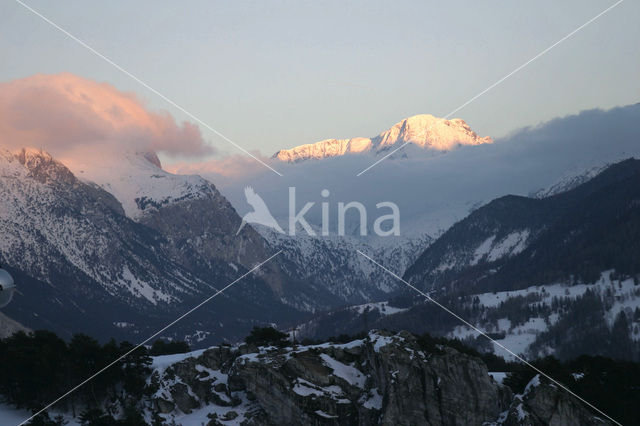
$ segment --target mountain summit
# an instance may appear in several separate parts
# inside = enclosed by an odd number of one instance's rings
[[[480,137],[461,119],[446,119],[435,117],[429,114],[422,114],[407,118],[397,123],[389,129],[372,138],[359,137],[348,139],[329,139],[311,144],[307,144],[288,149],[278,151],[273,157],[286,162],[296,162],[309,159],[318,159],[367,152],[376,154],[408,142],[427,150],[438,151],[447,151],[461,145],[477,145],[494,142],[490,137]]]

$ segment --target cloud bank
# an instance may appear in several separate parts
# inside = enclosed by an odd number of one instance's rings
[[[45,149],[55,156],[65,157],[79,151],[130,150],[159,152],[171,156],[191,157],[212,154],[215,150],[204,141],[198,127],[188,122],[178,124],[168,112],[152,112],[133,94],[121,92],[110,84],[96,82],[68,73],[52,75],[41,74],[0,84],[0,146],[10,149],[32,146]]]
[[[401,208],[401,233],[415,231],[433,233],[446,228],[479,205],[506,194],[527,195],[531,192],[547,187],[566,177],[577,175],[592,167],[614,162],[633,156],[640,158],[640,141],[637,135],[640,118],[640,104],[606,110],[588,110],[576,115],[555,119],[534,127],[522,129],[491,144],[463,147],[438,156],[420,156],[420,151],[406,151],[408,158],[387,159],[361,176],[355,175],[372,163],[371,156],[347,156],[292,164],[278,163],[273,164],[285,176],[281,177],[258,165],[245,162],[227,165],[226,170],[235,170],[234,175],[224,174],[224,169],[214,170],[209,163],[191,166],[189,173],[198,172],[211,179],[242,215],[250,210],[243,195],[244,186],[250,185],[262,196],[274,216],[285,225],[288,214],[288,186],[296,186],[296,205],[299,210],[307,201],[316,203],[306,216],[313,225],[319,225],[321,218],[320,202],[330,202],[331,221],[336,218],[335,207],[338,202],[361,201],[373,215],[379,201],[392,201]],[[320,194],[323,189],[330,189],[330,196],[324,199]]]
[[[214,158],[201,162],[191,162],[185,161],[175,162],[165,167],[166,170],[175,174],[195,174],[216,176],[216,182],[242,180],[258,175],[262,175],[266,171],[273,173],[253,158],[247,155],[241,154],[235,154],[222,157]],[[272,164],[276,169],[282,165],[268,157],[264,156],[258,150],[250,151],[255,157],[268,164]]]

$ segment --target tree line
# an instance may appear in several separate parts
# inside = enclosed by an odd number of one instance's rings
[[[40,330],[29,333],[19,332],[0,341],[0,393],[8,404],[36,412],[134,348],[133,344],[126,342],[118,343],[113,339],[104,344],[84,334],[76,334],[67,343],[51,331]],[[79,416],[83,424],[94,425],[107,424],[138,425],[145,424],[140,404],[155,392],[154,383],[146,383],[151,371],[152,356],[190,351],[186,342],[166,342],[158,339],[150,348],[140,347],[119,361],[56,404],[55,408]],[[62,419],[52,419],[46,414],[37,417],[31,423],[35,425],[51,425],[62,424]],[[113,407],[115,411],[123,411],[117,421],[104,407]]]

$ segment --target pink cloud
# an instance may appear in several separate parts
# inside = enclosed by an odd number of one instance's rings
[[[236,154],[220,158],[216,158],[201,162],[177,162],[165,166],[166,170],[172,173],[182,174],[217,175],[232,178],[253,176],[264,172],[266,169],[253,158],[246,155]],[[267,164],[272,161],[267,157],[263,156],[259,151],[254,151],[250,153]]]
[[[179,125],[169,113],[149,111],[135,95],[122,92],[107,83],[100,83],[67,73],[52,75],[41,74],[0,84],[0,146],[12,149],[28,146],[43,148],[55,155],[64,155],[77,150],[87,148],[147,151],[161,152],[171,156],[200,156],[214,153],[214,149],[204,141],[198,127],[188,121]]]

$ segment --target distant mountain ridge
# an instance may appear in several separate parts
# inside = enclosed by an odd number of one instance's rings
[[[632,242],[637,235],[639,186],[640,180],[640,160],[629,159],[610,166],[591,179],[569,190],[541,199],[508,195],[497,199],[480,208],[453,226],[428,248],[406,272],[405,277],[413,282],[430,282],[438,276],[438,281],[455,282],[457,287],[481,285],[490,290],[508,290],[531,284],[542,284],[573,277],[595,281],[603,270],[615,269],[624,274],[640,273],[640,264],[632,260],[639,244]],[[491,255],[506,238],[513,240],[514,244],[506,244],[500,255]],[[472,275],[470,267],[478,270]],[[508,250],[509,246],[518,249]]]
[[[480,137],[461,119],[453,119],[449,120],[435,117],[429,114],[422,114],[410,117],[400,121],[389,129],[372,138],[359,137],[348,139],[329,139],[311,144],[302,145],[289,149],[284,149],[275,153],[272,157],[281,161],[290,162],[296,162],[311,159],[319,159],[350,154],[369,153],[379,154],[404,143],[411,143],[423,149],[437,152],[450,150],[459,145],[476,145],[494,142],[490,137]]]

